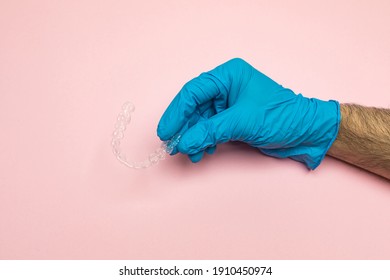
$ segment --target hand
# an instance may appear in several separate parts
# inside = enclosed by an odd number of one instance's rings
[[[340,119],[340,111],[338,102],[333,100],[327,102],[312,98],[306,98],[282,86],[258,71],[242,59],[233,59],[212,70],[204,73],[185,84],[164,113],[158,125],[157,134],[164,141],[179,133],[182,137],[177,147],[177,151],[188,155],[193,162],[197,162],[201,160],[205,152],[213,153],[217,144],[232,141],[241,141],[259,149],[264,154],[280,158],[288,157],[300,162],[305,163],[308,168],[315,169],[320,163],[337,135]]]

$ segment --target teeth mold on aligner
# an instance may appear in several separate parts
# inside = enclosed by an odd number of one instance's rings
[[[162,142],[160,147],[158,148],[148,156],[148,158],[143,161],[129,161],[126,156],[121,150],[121,141],[124,137],[124,134],[127,126],[131,120],[131,114],[135,111],[135,106],[130,102],[126,102],[122,107],[122,109],[118,116],[115,126],[115,129],[112,135],[112,139],[111,144],[113,153],[118,160],[122,163],[130,168],[138,169],[147,168],[158,163],[161,160],[165,159],[167,154],[171,154],[174,148],[176,147],[180,140],[180,135],[176,135],[169,140]]]

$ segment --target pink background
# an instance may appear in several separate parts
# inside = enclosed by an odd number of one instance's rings
[[[0,9],[0,259],[361,259],[390,259],[390,186],[388,181],[328,157],[316,171],[310,172],[302,165],[293,161],[269,158],[244,145],[226,144],[219,147],[215,155],[205,157],[201,163],[193,164],[183,155],[175,156],[148,170],[136,171],[121,165],[112,154],[109,144],[114,123],[123,101],[132,100],[137,108],[123,144],[128,155],[135,159],[142,159],[159,145],[156,128],[159,119],[168,104],[185,82],[233,57],[241,57],[278,82],[306,96],[389,108],[390,80],[390,1],[131,1],[2,1]]]

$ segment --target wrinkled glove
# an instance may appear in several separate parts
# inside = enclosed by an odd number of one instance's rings
[[[192,162],[197,162],[202,159],[204,152],[213,153],[217,144],[232,141],[241,141],[259,149],[264,154],[279,158],[289,158],[303,163],[310,169],[315,169],[321,162],[337,135],[341,116],[338,102],[333,100],[327,101],[304,97],[300,94],[296,95],[292,90],[285,88],[260,72],[243,60],[237,58],[229,61],[208,72],[206,72],[186,83],[165,111],[158,125],[157,133],[161,140],[165,141],[177,134],[181,134],[181,139],[176,149],[172,154],[179,152],[189,155]]]

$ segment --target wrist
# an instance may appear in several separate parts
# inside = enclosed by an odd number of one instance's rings
[[[301,131],[302,135],[302,142],[298,145],[296,150],[300,153],[290,157],[293,159],[304,163],[309,169],[313,170],[317,168],[336,139],[338,134],[341,118],[340,105],[338,101],[333,100],[325,101],[314,98],[303,98],[302,106],[298,109],[303,117],[302,122],[306,124]],[[307,106],[305,111],[304,106]]]

